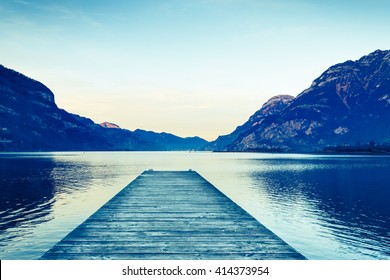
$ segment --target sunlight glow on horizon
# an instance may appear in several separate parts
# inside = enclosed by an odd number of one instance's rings
[[[390,49],[390,38],[387,33],[390,22],[387,14],[390,4],[385,1],[314,1],[304,0],[290,1],[240,0],[223,1],[217,0],[119,1],[87,1],[65,0],[58,1],[4,0],[0,3],[0,40],[1,64],[24,74],[43,83],[54,92],[58,106],[66,110],[92,119],[97,123],[108,121],[131,130],[140,129],[169,132],[183,137],[196,135],[213,141],[217,136],[229,133],[244,122],[272,96],[280,94],[297,95],[310,86],[311,82],[329,67],[347,60],[355,60],[377,49]]]

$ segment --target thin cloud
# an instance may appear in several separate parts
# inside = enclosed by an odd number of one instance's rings
[[[74,20],[81,21],[89,25],[96,27],[102,26],[102,24],[91,15],[93,14],[88,13],[84,10],[74,7],[56,3],[49,3],[45,4],[23,0],[15,0],[14,3],[26,6],[38,12],[38,14],[47,16],[48,15],[52,16],[54,15],[58,18],[65,20],[74,21]]]

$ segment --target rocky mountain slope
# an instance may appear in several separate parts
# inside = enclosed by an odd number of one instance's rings
[[[271,99],[243,125],[230,134],[220,137],[209,145],[210,149],[225,151],[281,151],[316,152],[321,151],[331,146],[349,146],[362,145],[369,142],[382,144],[390,142],[390,51],[378,50],[356,61],[349,61],[332,66],[313,82],[311,86],[295,98],[283,96],[278,96]]]
[[[226,152],[228,146],[232,144],[235,140],[239,138],[241,134],[248,134],[258,126],[264,119],[278,114],[286,107],[291,103],[294,98],[293,96],[285,95],[281,95],[273,97],[264,104],[261,109],[256,112],[251,116],[247,122],[242,125],[237,127],[233,132],[227,135],[220,136],[214,141],[210,143],[207,147],[208,150],[221,151],[225,150]]]
[[[57,107],[54,99],[54,95],[46,86],[15,71],[6,68],[0,65],[0,150],[7,151],[47,151],[92,150],[187,150],[198,149],[206,145],[207,141],[197,137],[182,138],[168,133],[156,133],[139,130],[134,132],[117,127],[113,124],[105,123],[101,125],[96,124],[90,119],[73,114]]]

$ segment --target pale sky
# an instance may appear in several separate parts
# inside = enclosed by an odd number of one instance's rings
[[[66,0],[0,0],[0,64],[20,72],[43,83],[53,91],[58,107],[88,117],[97,123],[109,121],[131,130],[139,128],[159,132],[165,131],[181,136],[199,136],[209,140],[231,132],[238,125],[242,124],[272,96],[280,94],[297,95],[309,86],[313,80],[333,64],[356,59],[377,49],[390,49],[390,1],[350,1],[336,0],[320,1],[298,0],[294,1],[280,0],[132,0],[114,1],[98,0],[92,1]]]

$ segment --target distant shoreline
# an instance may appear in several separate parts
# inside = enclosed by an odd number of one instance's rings
[[[317,155],[390,155],[390,151],[384,150],[367,151],[363,150],[356,151],[350,150],[343,150],[309,151],[263,151],[259,150],[257,151],[253,150],[233,151],[216,151],[194,150],[27,150],[23,151],[19,150],[20,151],[0,151],[0,154],[39,153],[107,153],[114,152],[112,153],[123,152],[151,152],[149,153],[158,152],[177,152],[200,153],[236,153],[271,154],[299,154],[310,155],[308,154]]]

